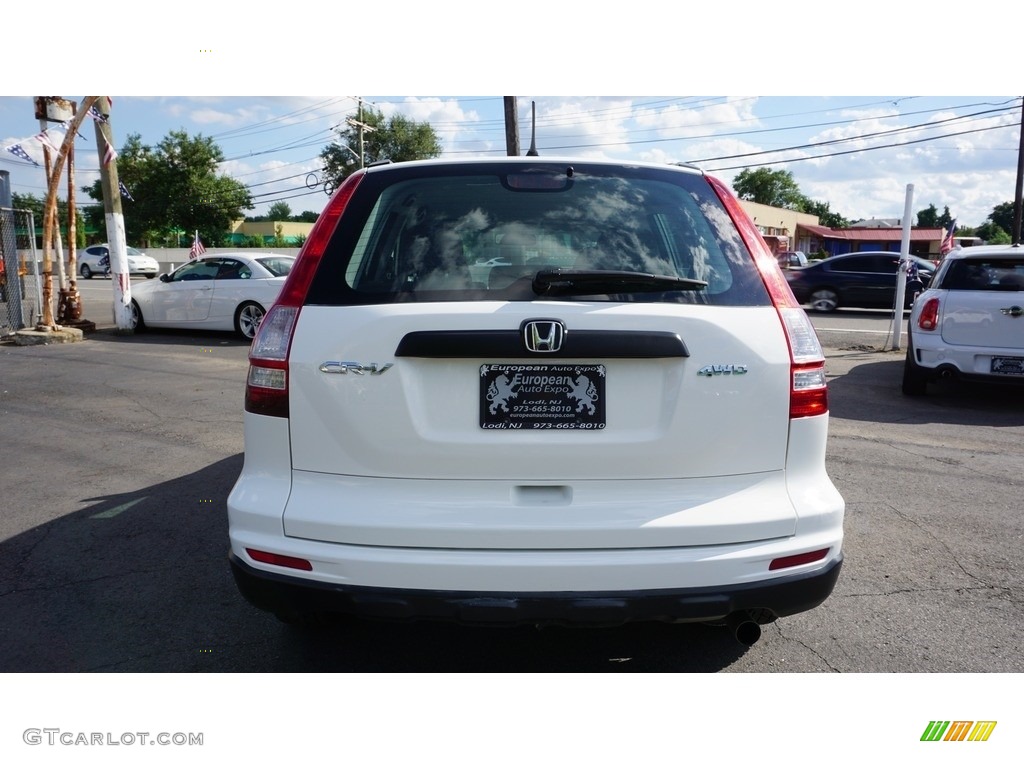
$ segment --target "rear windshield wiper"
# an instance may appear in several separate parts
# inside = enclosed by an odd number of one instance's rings
[[[707,281],[678,277],[626,271],[553,269],[539,271],[533,279],[532,286],[535,293],[539,295],[591,295],[601,293],[620,293],[686,291],[700,291],[707,287]]]

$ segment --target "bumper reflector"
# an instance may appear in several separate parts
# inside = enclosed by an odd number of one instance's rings
[[[775,570],[793,567],[818,561],[824,559],[830,550],[826,548],[805,553],[778,558],[772,560],[769,566],[769,570]]]
[[[310,562],[304,559],[272,553],[247,548],[246,552],[253,560],[273,565],[307,571],[312,571],[312,566]]]

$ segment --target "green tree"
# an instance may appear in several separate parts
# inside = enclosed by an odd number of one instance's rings
[[[268,209],[267,220],[272,221],[287,221],[291,220],[292,214],[290,206],[286,202],[280,201],[271,205]]]
[[[801,207],[802,212],[817,216],[819,220],[819,225],[834,228],[844,228],[849,226],[849,221],[844,217],[838,213],[831,211],[829,203],[821,201],[815,201],[805,197]]]
[[[780,208],[795,210],[802,210],[808,200],[800,191],[790,171],[774,170],[767,168],[759,168],[754,170],[744,169],[733,180],[733,188],[740,199]]]
[[[319,214],[313,211],[307,210],[293,217],[296,222],[303,222],[312,223],[316,221],[319,215]]]
[[[41,231],[44,219],[45,197],[28,194],[22,194],[12,191],[12,205],[13,209],[32,211],[34,226]],[[57,213],[58,225],[64,246],[68,246],[67,236],[68,228],[68,208],[67,201],[57,198]],[[84,241],[86,222],[84,216],[79,212],[76,217],[76,247],[84,246]]]
[[[987,221],[976,228],[974,234],[989,244],[1010,244],[1012,237],[997,224],[991,221]]]
[[[210,138],[199,135],[191,138],[184,130],[171,132],[155,147],[144,145],[139,134],[130,134],[118,156],[117,164],[119,179],[133,197],[121,199],[128,241],[145,242],[166,239],[176,228],[185,231],[190,239],[195,230],[210,243],[229,228],[231,222],[243,217],[242,211],[253,207],[251,195],[245,185],[217,171],[224,158],[222,151]],[[101,184],[97,181],[84,189],[94,200],[102,201]]]
[[[394,115],[387,119],[380,111],[371,109],[364,112],[360,121],[374,130],[363,132],[364,158],[366,162],[389,159],[394,162],[400,162],[438,157],[443,150],[440,140],[428,122],[418,122],[401,115]],[[336,187],[345,178],[360,167],[359,158],[359,128],[347,124],[346,128],[337,131],[338,137],[337,141],[325,147],[320,154],[327,183]]]
[[[940,226],[938,222],[938,212],[935,204],[930,204],[927,208],[917,212],[917,226],[927,228],[934,228]],[[946,210],[948,214],[948,206]]]
[[[994,207],[988,218],[988,221],[1002,229],[1006,233],[1012,232],[1013,228],[1013,223],[1014,203],[1011,201],[1000,204]]]

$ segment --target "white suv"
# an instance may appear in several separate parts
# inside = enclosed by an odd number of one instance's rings
[[[756,229],[723,183],[687,167],[529,157],[378,165],[349,176],[327,204],[252,344],[246,394],[244,468],[228,500],[231,566],[243,596],[286,621],[303,623],[331,614],[452,620],[466,623],[611,625],[639,620],[729,623],[743,643],[755,642],[763,623],[820,605],[832,591],[841,567],[844,502],[826,474],[827,396],[823,354],[809,321]]]
[[[924,395],[929,382],[944,378],[1019,384],[1024,384],[1024,249],[1019,245],[960,247],[946,255],[926,290],[917,296],[908,325],[908,343],[901,390],[907,395]]]

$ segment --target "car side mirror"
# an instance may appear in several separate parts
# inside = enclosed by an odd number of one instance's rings
[[[165,283],[170,281],[170,277],[167,273],[163,273],[159,275],[159,279],[161,282],[165,282]]]

